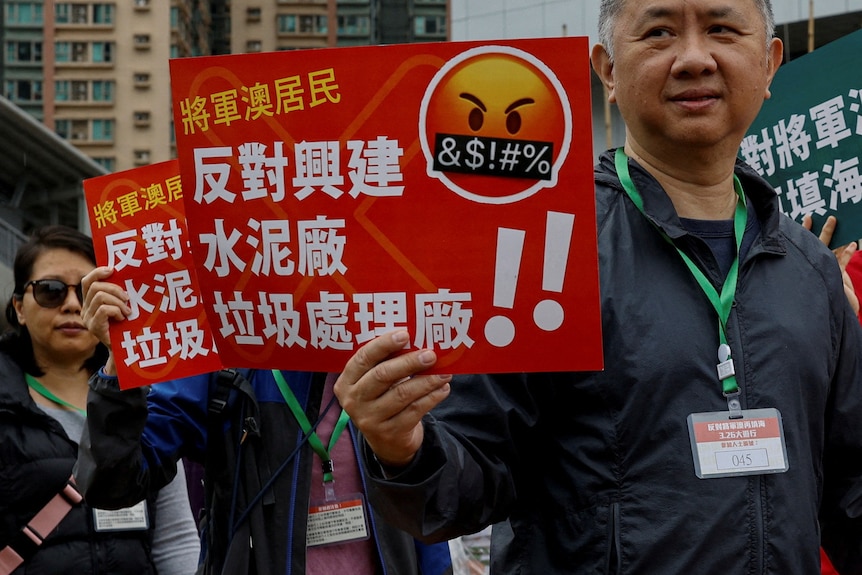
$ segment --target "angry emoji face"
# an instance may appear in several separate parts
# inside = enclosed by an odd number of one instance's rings
[[[564,92],[555,77],[542,63],[523,53],[498,47],[489,47],[463,54],[439,71],[426,92],[420,125],[423,147],[432,160],[433,168],[429,173],[460,194],[481,197],[486,203],[506,203],[533,193],[555,179],[556,167],[564,155],[571,137],[571,115]]]

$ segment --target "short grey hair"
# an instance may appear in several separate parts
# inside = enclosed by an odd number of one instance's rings
[[[626,0],[601,0],[598,28],[599,41],[605,48],[612,62],[614,58],[613,45],[613,33],[617,19],[623,8]],[[775,23],[771,0],[753,0],[756,4],[761,13],[763,20],[766,25],[766,34],[767,42],[771,41],[774,36],[775,30]]]

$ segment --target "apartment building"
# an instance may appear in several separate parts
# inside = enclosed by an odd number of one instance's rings
[[[447,40],[448,0],[213,0],[73,0],[0,0],[0,31],[3,53],[0,67],[3,95],[110,172],[174,158],[168,61],[172,57],[424,41]]]

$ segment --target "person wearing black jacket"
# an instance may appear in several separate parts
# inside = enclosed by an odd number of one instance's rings
[[[69,483],[77,457],[78,443],[84,424],[88,378],[107,357],[107,349],[85,328],[81,316],[81,278],[96,266],[92,239],[78,231],[61,225],[38,228],[17,252],[14,265],[15,288],[5,312],[11,329],[0,338],[0,372],[4,378],[0,390],[0,573],[51,575],[110,573],[114,575],[187,575],[196,569],[201,546],[189,506],[183,475],[164,489],[128,503],[127,509],[118,512],[95,508],[80,497]],[[52,522],[35,519],[62,492],[64,516],[51,510]]]
[[[426,541],[446,539],[493,524],[491,574],[695,574],[808,575],[820,572],[820,543],[841,574],[862,574],[862,330],[847,300],[837,259],[816,237],[781,213],[775,190],[736,157],[743,137],[759,110],[782,58],[782,43],[774,37],[771,3],[765,0],[601,0],[600,43],[592,50],[592,64],[626,123],[626,146],[601,155],[595,173],[604,372],[479,375],[450,380],[421,374],[414,358],[387,358],[399,348],[393,337],[367,344],[362,365],[348,366],[335,392],[363,435],[372,504],[390,521]],[[364,374],[363,367],[385,361],[385,369]]]

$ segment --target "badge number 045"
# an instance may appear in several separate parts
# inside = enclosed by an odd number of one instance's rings
[[[690,414],[687,418],[696,475],[702,479],[733,476],[778,473],[786,472],[789,467],[783,428],[780,412],[776,409],[741,410],[741,417],[731,419],[728,411]]]

